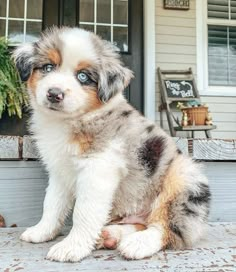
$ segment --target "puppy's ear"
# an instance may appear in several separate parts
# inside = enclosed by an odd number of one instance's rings
[[[110,43],[104,41],[103,53],[101,59],[102,68],[100,72],[100,76],[98,86],[98,96],[102,102],[106,102],[115,95],[119,92],[121,92],[129,85],[130,81],[133,77],[133,72],[129,69],[123,66],[122,62],[120,60],[120,55],[114,50],[118,49]]]
[[[13,59],[22,81],[27,81],[31,74],[33,70],[34,49],[34,48],[33,44],[23,44],[16,48],[13,52]]]

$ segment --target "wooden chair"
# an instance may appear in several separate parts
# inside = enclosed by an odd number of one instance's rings
[[[200,125],[182,126],[179,124],[176,126],[174,126],[174,120],[177,121],[172,111],[171,104],[174,102],[184,102],[195,101],[200,104],[200,98],[195,81],[191,67],[187,70],[162,70],[158,67],[158,74],[159,82],[161,97],[161,104],[159,109],[160,111],[161,127],[163,127],[163,110],[166,110],[167,119],[171,136],[175,137],[177,131],[190,131],[192,134],[192,138],[194,138],[194,131],[204,131],[207,138],[211,138],[211,130],[217,127],[213,125]]]

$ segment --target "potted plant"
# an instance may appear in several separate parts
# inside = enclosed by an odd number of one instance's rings
[[[14,65],[9,49],[8,44],[5,40],[5,38],[0,38],[0,135],[16,135],[23,136],[26,132],[26,118],[27,120],[26,106],[28,106],[28,98],[25,86],[21,81],[18,73]]]
[[[212,125],[212,120],[211,115],[208,111],[208,106],[205,104],[199,104],[199,103],[195,101],[191,101],[186,104],[180,102],[177,104],[177,108],[179,108],[182,112],[182,121],[181,126],[188,126],[188,125],[192,126],[211,125]]]

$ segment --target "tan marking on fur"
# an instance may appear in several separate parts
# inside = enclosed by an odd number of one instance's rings
[[[87,112],[89,112],[95,110],[99,108],[103,105],[99,98],[98,97],[97,92],[97,88],[93,86],[83,86],[83,88],[88,95],[87,106]],[[76,68],[76,71],[80,71],[91,67],[92,65],[92,63],[88,61],[83,61],[79,63]]]
[[[71,93],[71,90],[67,88],[64,92],[65,94],[66,95]]]
[[[115,216],[113,217],[112,217],[110,222],[108,223],[111,224],[118,224],[122,219],[123,218],[119,216]]]
[[[6,227],[5,221],[4,217],[0,215],[0,228],[2,228]]]
[[[51,62],[55,64],[56,65],[60,65],[61,63],[61,57],[60,52],[56,49],[50,49],[48,52],[47,56]]]
[[[81,62],[77,65],[76,70],[79,71],[85,69],[86,69],[92,66],[92,63],[88,61],[83,61]]]
[[[97,92],[98,91],[94,88],[87,86],[83,86],[83,88],[86,92],[88,96],[87,99],[87,112],[89,112],[100,108],[103,104],[98,97]]]
[[[84,153],[88,150],[89,150],[91,146],[93,143],[93,137],[91,135],[83,133],[77,133],[73,135],[72,139],[72,143],[75,144],[79,144],[81,152]]]
[[[167,247],[171,246],[171,248],[183,248],[183,241],[172,232],[169,227],[170,221],[170,212],[171,206],[175,200],[178,195],[183,191],[184,184],[183,179],[179,173],[178,165],[178,161],[176,160],[172,164],[168,170],[166,175],[163,180],[159,195],[156,201],[156,207],[152,211],[148,218],[148,224],[153,224],[157,223],[161,225],[164,231],[162,240],[163,244],[163,248],[167,248]]]
[[[145,225],[139,224],[134,224],[134,226],[137,231],[141,231],[146,229],[147,227]]]
[[[28,80],[27,83],[27,88],[33,92],[35,94],[36,89],[38,81],[39,81],[40,78],[41,80],[41,74],[38,70],[34,70],[32,74]]]

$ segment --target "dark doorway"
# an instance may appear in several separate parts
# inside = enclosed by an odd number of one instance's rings
[[[133,106],[142,112],[143,112],[144,103],[143,96],[143,56],[143,0],[44,0],[43,17],[43,28],[54,25],[58,25],[77,26],[94,32],[103,38],[116,44],[120,51],[123,61],[130,69],[134,71],[135,77],[125,92],[126,97]]]

